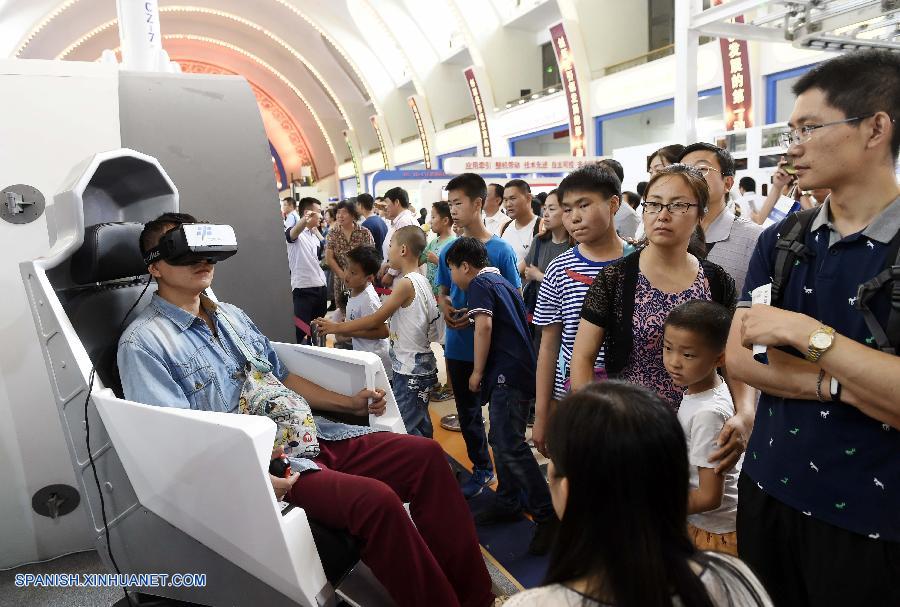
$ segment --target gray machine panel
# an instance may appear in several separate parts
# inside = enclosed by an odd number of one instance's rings
[[[178,188],[181,211],[191,213],[200,219],[235,226],[240,253],[217,266],[214,287],[217,296],[244,309],[264,334],[274,341],[294,342],[292,299],[284,236],[271,162],[271,154],[255,98],[247,82],[241,77],[122,72],[119,78],[121,145],[156,157]]]

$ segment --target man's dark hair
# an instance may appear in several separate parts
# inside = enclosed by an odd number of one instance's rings
[[[146,223],[139,237],[139,246],[142,255],[146,255],[147,252],[157,246],[163,235],[171,230],[179,227],[183,224],[202,223],[207,223],[199,221],[192,215],[185,213],[165,213],[157,218]]]
[[[525,181],[521,179],[512,179],[505,184],[504,188],[504,192],[508,189],[512,187],[518,188],[522,191],[527,194],[531,194],[531,189],[529,184]]]
[[[487,187],[494,187],[494,194],[498,197],[502,199],[504,192],[504,186],[500,184],[496,183],[490,183]]]
[[[425,234],[421,227],[417,225],[409,225],[401,228],[394,232],[391,241],[395,241],[399,245],[406,245],[417,259],[425,249],[427,243]]]
[[[622,194],[623,199],[632,209],[636,209],[640,203],[641,197],[637,193],[630,191],[623,191]]]
[[[681,163],[688,154],[698,151],[707,151],[715,154],[722,176],[734,176],[735,172],[735,162],[733,157],[730,152],[725,149],[706,142],[698,142],[686,146],[679,157],[677,162]]]
[[[846,53],[817,65],[801,77],[792,87],[793,93],[798,96],[812,88],[818,88],[825,93],[826,103],[843,112],[846,118],[868,116],[880,111],[886,112],[894,122],[891,144],[892,157],[896,162],[900,148],[900,131],[896,122],[900,119],[900,54],[885,50],[870,49]]]
[[[754,179],[749,176],[744,176],[739,181],[739,187],[746,192],[756,192],[756,183]]]
[[[606,166],[616,174],[620,181],[620,182],[624,181],[624,169],[621,163],[615,159],[609,158],[601,160],[597,163]]]
[[[368,245],[354,247],[347,254],[348,260],[359,265],[367,276],[372,275],[376,275],[380,269],[382,262],[381,255],[376,248]]]
[[[459,267],[463,262],[467,262],[470,266],[476,269],[481,269],[489,266],[490,263],[486,247],[480,240],[470,237],[460,237],[451,243],[445,258],[448,265]]]
[[[432,208],[432,214],[437,215],[443,218],[448,219],[452,219],[449,203],[445,201],[438,201],[433,203]]]
[[[560,183],[558,187],[558,198],[561,202],[569,192],[582,191],[596,193],[607,199],[613,196],[621,196],[621,183],[616,174],[607,166],[598,164],[584,166],[567,175]]]
[[[448,192],[454,190],[462,190],[465,196],[474,202],[477,199],[481,199],[482,207],[486,196],[486,185],[484,180],[480,175],[472,173],[463,173],[451,179],[445,187]]]
[[[282,198],[282,202],[286,203],[293,208],[296,208],[297,204],[293,197],[290,196]]]
[[[374,205],[374,199],[370,194],[366,193],[362,193],[357,196],[357,203],[367,212],[372,212]]]
[[[652,161],[656,156],[660,156],[663,161],[668,165],[677,162],[682,153],[684,146],[680,144],[670,144],[672,145],[665,146],[655,151],[647,157],[647,172],[649,173]]]
[[[318,204],[321,208],[321,203],[318,199],[311,197],[302,197],[298,203],[297,206],[298,213],[302,215],[304,213],[314,204]]]
[[[351,215],[354,221],[360,220],[360,214],[357,208],[355,203],[350,200],[343,200],[336,206],[335,211],[335,217],[338,210],[344,209]]]
[[[640,198],[643,198],[648,182],[646,181],[641,181],[636,185],[636,189],[637,193]]]
[[[716,302],[701,300],[691,300],[674,308],[669,314],[665,322],[665,327],[675,327],[689,331],[704,340],[708,346],[718,351],[725,351],[732,320],[732,313],[728,308]]]
[[[384,194],[384,198],[399,202],[402,208],[407,209],[410,205],[408,194],[406,190],[400,187],[395,187],[390,189]]]

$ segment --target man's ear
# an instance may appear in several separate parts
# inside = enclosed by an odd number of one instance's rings
[[[148,267],[148,271],[150,275],[157,279],[159,279],[161,275],[160,271],[158,270],[158,266],[157,262],[152,262]]]
[[[610,199],[610,205],[611,215],[615,215],[619,208],[621,203],[621,198],[617,195],[613,195]]]
[[[734,176],[725,176],[723,179],[725,184],[726,192],[730,191],[733,187],[734,186],[735,178]]]
[[[717,368],[725,368],[726,364],[726,352],[723,350],[716,360],[716,364]]]

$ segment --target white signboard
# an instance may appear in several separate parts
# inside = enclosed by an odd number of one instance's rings
[[[586,165],[595,164],[607,157],[600,156],[584,157],[560,156],[543,157],[452,157],[444,160],[444,172],[448,174],[459,174],[468,172],[482,174],[507,173],[553,173],[570,172]]]

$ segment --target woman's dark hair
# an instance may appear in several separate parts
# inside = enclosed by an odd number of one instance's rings
[[[709,188],[701,172],[695,168],[687,165],[675,163],[667,166],[653,176],[649,181],[644,193],[645,202],[655,184],[664,177],[675,175],[681,177],[692,191],[698,202],[698,216],[701,220],[708,210],[709,196]],[[705,259],[708,252],[705,239],[705,234],[699,221],[688,244],[688,252],[700,259]]]
[[[470,237],[460,237],[450,244],[445,258],[448,266],[452,265],[457,267],[461,266],[463,262],[467,262],[471,267],[478,269],[484,268],[490,265],[489,259],[486,247],[480,240]]]
[[[668,165],[676,163],[681,154],[684,149],[684,146],[680,144],[672,144],[658,149],[647,157],[647,171],[649,174],[652,161],[657,155]]]
[[[544,204],[546,208],[546,200],[553,196],[557,198],[557,203],[558,205],[560,200],[558,190],[556,188],[546,193]],[[553,235],[551,231],[548,230],[537,238],[545,242],[552,240]],[[576,242],[574,238],[570,235],[568,235],[570,246],[575,246]]]
[[[588,596],[624,607],[671,607],[675,594],[686,607],[713,607],[706,588],[692,568],[690,560],[702,561],[686,532],[689,479],[689,465],[684,434],[675,414],[657,395],[642,387],[616,380],[588,386],[562,400],[548,425],[547,444],[556,477],[565,477],[568,482],[568,497],[546,576],[545,584],[564,584],[577,579],[588,579]]]
[[[380,269],[382,263],[381,254],[375,247],[366,245],[353,248],[347,254],[347,259],[359,265],[363,271],[367,276],[372,275],[376,275]]]
[[[349,200],[344,200],[337,204],[335,211],[335,218],[338,210],[344,209],[350,214],[354,221],[358,221],[361,216],[357,208],[355,203]]]
[[[327,215],[334,221],[336,221],[336,213],[337,209],[334,207],[329,207],[326,211]]]

